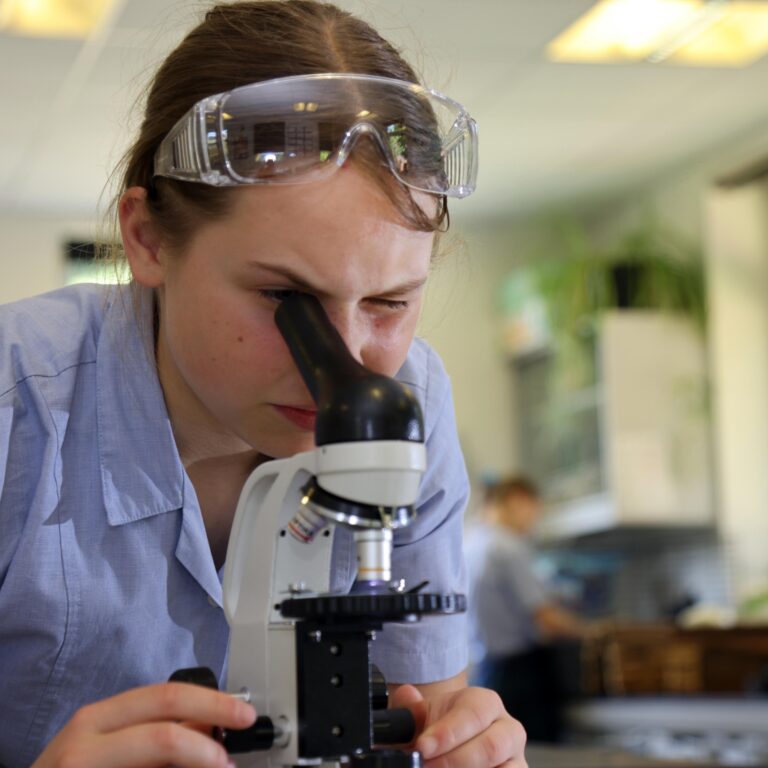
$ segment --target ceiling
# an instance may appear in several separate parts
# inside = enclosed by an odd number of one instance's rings
[[[464,103],[480,124],[481,156],[478,192],[462,204],[470,214],[520,213],[564,201],[617,193],[645,181],[670,166],[768,122],[768,57],[747,69],[729,70],[636,64],[607,65],[550,64],[544,56],[545,45],[591,5],[593,0],[341,0],[338,4],[370,20],[414,62],[427,83]],[[37,212],[91,216],[110,172],[140,120],[134,103],[157,63],[202,13],[207,4],[177,0],[118,0],[103,29],[87,41],[23,39],[0,34],[0,93],[6,117],[0,121],[0,212]]]

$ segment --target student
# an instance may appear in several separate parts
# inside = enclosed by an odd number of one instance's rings
[[[473,680],[498,692],[508,710],[519,717],[531,741],[556,742],[562,738],[561,708],[563,688],[552,647],[552,642],[579,638],[584,629],[578,617],[559,605],[534,569],[534,553],[530,545],[530,537],[541,513],[541,500],[535,483],[523,476],[510,476],[492,485],[486,493],[481,522],[468,532],[465,549],[470,576],[470,634],[474,648]]]
[[[314,415],[311,399],[272,320],[281,298],[297,291],[316,295],[355,357],[371,368],[410,384],[425,412],[429,469],[423,481],[417,522],[396,536],[392,570],[407,579],[428,579],[434,591],[462,591],[460,531],[468,485],[455,431],[448,380],[436,354],[414,334],[438,233],[448,225],[447,197],[467,195],[474,185],[475,140],[472,124],[458,103],[405,85],[417,78],[395,49],[366,24],[330,5],[302,0],[217,4],[164,62],[151,86],[140,134],[126,157],[117,207],[122,247],[133,278],[128,288],[72,287],[0,308],[0,764],[7,767],[224,766],[228,756],[210,735],[212,726],[246,727],[255,719],[253,708],[221,692],[165,681],[176,668],[207,665],[224,681],[228,630],[221,606],[221,577],[230,528],[241,488],[257,464],[313,448]],[[397,687],[392,704],[412,708],[420,727],[416,748],[439,766],[524,766],[522,729],[491,691],[466,687],[460,616],[388,628],[374,644],[377,664]],[[342,537],[334,552],[332,587],[349,588],[353,557]],[[232,91],[218,123],[214,95]]]

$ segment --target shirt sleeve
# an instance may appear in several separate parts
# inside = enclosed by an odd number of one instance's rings
[[[466,594],[466,573],[462,550],[463,515],[469,492],[468,478],[456,430],[453,402],[448,379],[437,356],[430,350],[428,390],[424,398],[427,439],[427,470],[422,481],[416,519],[409,527],[395,533],[392,560],[393,578],[405,580],[409,588],[428,580],[423,592]],[[390,683],[427,683],[454,677],[466,668],[468,656],[466,622],[463,614],[426,617],[415,623],[386,623],[372,647],[372,657]]]

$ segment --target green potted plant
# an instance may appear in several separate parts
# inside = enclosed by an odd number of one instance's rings
[[[562,222],[557,225],[556,257],[546,256],[538,259],[526,269],[524,279],[529,288],[543,305],[550,340],[562,384],[571,389],[592,375],[594,338],[597,323],[604,311],[614,309],[654,309],[686,315],[703,333],[706,325],[706,305],[703,261],[697,249],[677,234],[653,222],[630,232],[609,247],[598,247],[587,235],[582,227],[572,222]]]

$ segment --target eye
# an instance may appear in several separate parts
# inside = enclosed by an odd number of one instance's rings
[[[406,309],[409,305],[409,301],[405,300],[400,300],[377,298],[370,299],[370,302],[388,311],[397,311]]]
[[[295,289],[258,289],[257,293],[267,299],[278,302],[282,301],[292,296],[304,294],[303,292]]]

